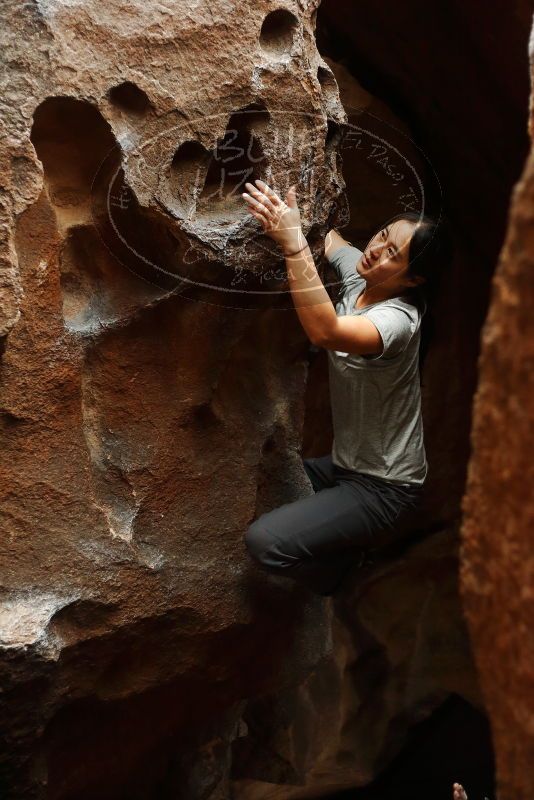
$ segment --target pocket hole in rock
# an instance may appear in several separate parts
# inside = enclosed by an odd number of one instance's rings
[[[122,112],[137,117],[145,115],[153,107],[146,93],[135,84],[128,81],[120,84],[110,89],[108,93],[108,97],[111,103]]]
[[[337,90],[337,84],[334,76],[332,72],[328,69],[323,66],[319,66],[317,72],[317,79],[321,86],[322,90],[329,92]]]
[[[278,9],[271,12],[265,17],[260,34],[260,44],[264,51],[272,55],[279,56],[290,52],[293,42],[294,37],[298,24],[297,18],[290,12],[285,9]]]
[[[342,134],[341,128],[339,124],[331,119],[327,119],[327,130],[325,140],[325,146],[328,147],[332,146],[336,146],[340,143]]]
[[[210,163],[203,189],[197,205],[197,212],[202,215],[215,216],[222,221],[226,219],[233,220],[242,216],[245,211],[241,193],[246,191],[245,183],[265,178],[268,164],[261,141],[264,132],[269,124],[270,116],[267,110],[259,106],[251,107],[234,113],[230,118],[224,136],[218,141]]]
[[[77,333],[88,334],[100,332],[106,327],[128,317],[137,308],[158,297],[161,293],[158,289],[146,283],[118,262],[103,243],[98,232],[91,226],[81,226],[71,228],[60,252],[60,279],[63,298],[63,315],[67,329]]]
[[[210,153],[197,141],[190,140],[181,144],[174,155],[170,168],[169,180],[170,198],[171,208],[186,217],[194,205],[195,198],[205,182],[206,174],[210,160]]]

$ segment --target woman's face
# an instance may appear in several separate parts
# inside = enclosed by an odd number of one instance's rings
[[[409,243],[417,224],[406,220],[397,220],[379,231],[369,242],[356,266],[357,271],[366,281],[369,288],[380,285],[387,289],[400,289],[416,284],[415,280],[407,277],[408,267]]]

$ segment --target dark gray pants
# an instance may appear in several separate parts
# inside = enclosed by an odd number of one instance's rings
[[[315,494],[284,505],[263,514],[251,524],[245,535],[245,544],[251,556],[266,571],[287,576],[305,585],[313,592],[325,596],[334,594],[347,574],[370,546],[376,546],[378,535],[394,531],[403,512],[415,507],[421,495],[421,488],[395,485],[388,481],[358,472],[346,470],[332,463],[331,455],[322,457],[303,459],[303,465],[312,484]]]

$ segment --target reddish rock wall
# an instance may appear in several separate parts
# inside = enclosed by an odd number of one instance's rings
[[[303,597],[292,587],[270,583],[250,564],[242,533],[258,512],[311,491],[300,461],[306,341],[293,312],[281,312],[266,294],[245,294],[235,276],[253,278],[277,259],[235,190],[257,170],[280,186],[313,174],[314,186],[303,198],[303,216],[317,243],[343,183],[331,144],[326,143],[327,117],[346,118],[333,82],[326,97],[316,71],[331,72],[314,45],[313,1],[273,15],[268,5],[207,7],[196,3],[7,3],[4,13],[5,134],[4,147],[2,328],[7,337],[2,364],[1,564],[2,589],[0,681],[4,690],[1,792],[17,797],[116,797],[120,791],[153,792],[164,778],[170,788],[187,778],[196,797],[195,770],[205,738],[220,737],[222,752],[214,755],[212,785],[228,781],[228,754],[245,699],[306,675],[328,647],[324,603],[311,604],[303,621]]]
[[[491,721],[497,760],[498,800],[526,800],[534,795],[534,521],[532,438],[534,426],[534,328],[532,310],[534,302],[534,152],[532,148],[523,173],[513,193],[506,239],[492,284],[491,306],[482,333],[482,345],[479,363],[479,384],[475,395],[472,446],[466,494],[463,500],[464,517],[461,553],[461,591],[468,619],[486,705]],[[530,135],[534,135],[534,110],[531,98]],[[534,70],[534,51],[531,47],[531,69]]]

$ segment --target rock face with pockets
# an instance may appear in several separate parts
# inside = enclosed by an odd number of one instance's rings
[[[343,52],[319,55],[316,26],[329,33],[333,4],[305,0],[283,4],[183,1],[59,0],[21,4],[11,0],[3,7],[2,190],[0,194],[1,489],[0,588],[0,796],[41,800],[101,800],[158,798],[297,797],[366,783],[400,750],[410,724],[427,715],[453,691],[481,705],[456,587],[458,508],[466,462],[469,405],[478,327],[455,316],[452,337],[439,340],[425,373],[424,398],[430,452],[435,464],[427,500],[412,528],[422,540],[359,577],[343,597],[343,610],[251,565],[243,544],[244,530],[260,512],[311,493],[300,456],[328,448],[329,420],[321,358],[309,369],[308,343],[284,286],[284,261],[239,199],[244,181],[261,176],[281,191],[296,182],[305,233],[320,266],[324,234],[335,223],[358,243],[410,192],[410,178],[394,171],[395,193],[365,196],[356,180],[382,187],[386,162],[374,145],[388,128],[392,146],[419,175],[425,168],[410,126],[358,82]],[[512,166],[491,179],[500,192],[496,217],[504,220]],[[366,681],[374,681],[375,726],[368,729]],[[444,357],[461,365],[444,392],[441,363]],[[478,273],[488,283],[496,250],[488,246]],[[520,50],[512,50],[506,75],[521,76]],[[469,252],[456,262],[448,291],[453,293]],[[462,205],[457,224],[483,230]],[[418,67],[412,61],[398,69],[409,87]],[[469,142],[481,142],[488,129],[477,119]],[[513,118],[505,133],[515,143],[520,125]],[[391,622],[391,598],[399,598],[396,627]],[[375,49],[386,70],[392,53]],[[350,129],[365,136],[366,157]],[[445,425],[443,403],[455,408]],[[427,138],[439,127],[428,117]],[[406,108],[418,105],[407,89]],[[449,319],[446,294],[441,319]]]
[[[329,647],[324,604],[306,604],[292,586],[269,582],[251,566],[242,534],[258,512],[311,491],[300,461],[306,342],[287,297],[281,310],[268,294],[281,280],[260,281],[266,269],[284,261],[239,197],[246,180],[262,176],[282,190],[298,180],[304,224],[312,242],[320,245],[344,187],[333,127],[347,119],[330,69],[315,47],[315,2],[305,2],[286,10],[257,5],[187,3],[65,2],[57,1],[5,8],[5,191],[2,195],[2,429],[2,666],[5,791],[61,797],[103,796],[127,785],[154,787],[165,767],[151,762],[153,749],[216,720],[216,733],[228,751],[244,699],[273,684],[300,680]],[[214,781],[227,780],[225,759],[215,754]]]

